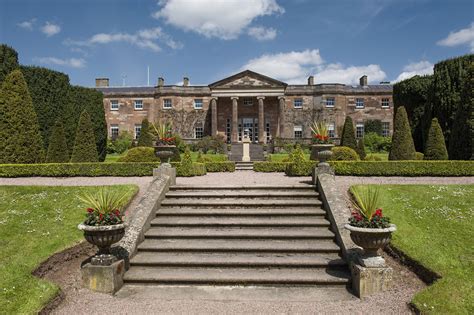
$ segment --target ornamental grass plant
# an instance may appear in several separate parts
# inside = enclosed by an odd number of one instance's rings
[[[354,209],[349,220],[349,225],[362,228],[388,228],[390,225],[390,219],[382,215],[382,210],[379,206],[380,202],[380,189],[375,186],[368,186],[366,189],[356,190],[351,189],[352,197],[350,201]]]
[[[124,223],[123,219],[122,210],[126,203],[126,199],[127,195],[106,188],[102,188],[97,191],[92,193],[88,192],[78,196],[78,199],[88,206],[86,216],[84,223],[85,225],[94,226],[104,226],[120,224]]]

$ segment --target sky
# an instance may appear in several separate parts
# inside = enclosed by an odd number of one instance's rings
[[[181,84],[183,76],[189,77],[191,85],[207,85],[243,70],[249,69],[292,84],[304,84],[309,75],[313,75],[316,83],[342,83],[356,85],[360,76],[367,75],[371,84],[387,81],[395,82],[412,76],[432,73],[434,64],[441,60],[474,52],[474,0],[218,0],[0,0],[0,42],[16,48],[21,64],[42,66],[69,74],[71,84],[94,87],[96,77],[109,77],[111,86],[144,86],[149,85],[157,85],[157,77],[164,77],[166,84]]]

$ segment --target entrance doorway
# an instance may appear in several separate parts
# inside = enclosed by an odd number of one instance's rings
[[[239,121],[238,137],[238,141],[241,142],[244,136],[247,135],[252,143],[258,143],[258,119],[256,118],[240,118]]]

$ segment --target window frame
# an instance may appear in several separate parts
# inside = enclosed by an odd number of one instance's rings
[[[390,137],[390,122],[384,122],[383,120],[382,125],[382,136],[385,137]],[[387,127],[387,129],[384,128]]]
[[[358,109],[364,109],[365,107],[365,102],[364,98],[356,98],[356,103],[355,108]],[[357,105],[359,104],[359,100],[362,105],[361,106]]]
[[[294,139],[302,139],[303,137],[303,126],[301,125],[294,125],[293,128],[293,133]],[[301,133],[301,136],[297,136],[297,132]]]
[[[363,122],[360,122],[356,123],[356,138],[359,139],[363,138],[365,134],[365,126]],[[361,127],[361,136],[359,136],[359,127]]]
[[[142,126],[141,124],[135,124],[134,127],[134,139],[137,140],[139,139],[137,138],[139,138],[141,134],[141,130]],[[137,134],[137,126],[139,130],[138,135]]]
[[[381,101],[381,107],[384,108],[390,108],[390,98],[382,98]],[[384,105],[384,100],[386,100],[387,105]]]
[[[193,101],[194,109],[197,109],[202,110],[203,108],[203,99],[201,98],[199,99],[194,99]],[[196,106],[198,100],[200,100],[200,102],[201,106],[199,107]]]
[[[139,99],[135,99],[137,100],[134,100],[134,110],[138,111],[143,110],[143,100]],[[137,107],[137,103],[139,102],[141,103],[141,107]]]
[[[204,127],[201,125],[197,125],[195,126],[194,127],[194,139],[202,139],[204,136]],[[199,128],[200,130],[200,137],[196,136],[198,135],[197,129]]]
[[[328,108],[334,108],[335,106],[336,100],[335,102],[335,97],[326,97],[325,100],[325,107]],[[332,105],[330,104],[328,104],[329,99],[330,100],[332,100]]]
[[[333,122],[329,123],[328,124],[328,134],[329,138],[335,138],[336,136],[336,124]],[[332,126],[332,130],[331,128]],[[332,135],[331,133],[332,131]]]
[[[170,98],[164,98],[163,101],[163,109],[171,109],[173,108],[172,103],[172,99]],[[169,101],[169,107],[164,105],[168,102],[166,101]]]
[[[295,98],[293,101],[293,107],[296,109],[302,109],[303,107],[303,103],[304,103],[302,98]],[[297,103],[300,103],[299,107],[298,105],[297,107]]]
[[[120,106],[119,100],[110,100],[110,110],[113,111],[118,111]],[[113,107],[113,103],[114,105],[116,101],[116,103],[117,107]]]
[[[117,124],[111,124],[110,127],[110,135],[112,139],[116,139],[119,135],[120,129],[119,130],[119,125]],[[114,130],[118,131],[117,132],[115,136],[114,135]]]
[[[243,101],[242,105],[245,106],[253,106],[253,99],[251,98],[244,98]]]

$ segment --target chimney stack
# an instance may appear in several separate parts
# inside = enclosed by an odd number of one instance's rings
[[[158,80],[158,86],[161,87],[164,85],[164,78],[163,77],[159,77]]]
[[[360,86],[367,86],[368,84],[368,80],[367,75],[363,75],[359,80],[360,80]]]
[[[188,86],[189,84],[189,78],[188,77],[184,77],[183,80],[183,86]]]
[[[109,78],[97,78],[96,77],[95,82],[96,87],[109,87]]]
[[[309,76],[308,79],[308,85],[314,85],[314,76]]]

